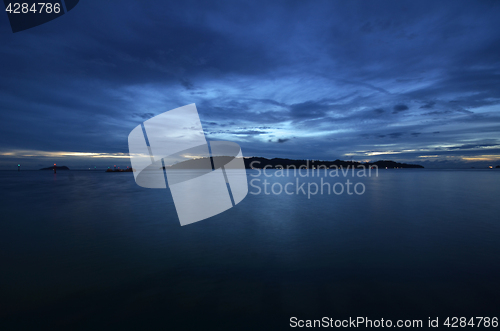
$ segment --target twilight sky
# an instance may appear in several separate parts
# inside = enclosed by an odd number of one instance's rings
[[[205,1],[182,1],[82,0],[72,11],[53,21],[15,34],[11,31],[6,14],[0,15],[0,169],[16,169],[19,162],[32,170],[56,163],[76,168],[129,164],[127,138],[133,128],[151,116],[195,102],[208,140],[227,140],[239,143],[245,156],[256,156],[358,161],[387,159],[421,164],[430,168],[500,165],[500,1],[370,1]]]

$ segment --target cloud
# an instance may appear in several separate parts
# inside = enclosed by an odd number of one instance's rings
[[[132,114],[137,117],[139,117],[145,120],[146,120],[155,116],[155,114],[151,113],[143,113],[141,114],[137,113]]]
[[[304,102],[292,104],[288,106],[290,113],[291,118],[296,119],[294,120],[317,118],[321,118],[325,116],[330,107],[325,100],[321,100],[317,101],[310,100]]]
[[[394,132],[396,133],[391,133],[387,135],[391,138],[399,138],[405,133],[399,132]]]
[[[290,140],[289,138],[281,138],[277,139],[276,141],[274,141],[271,139],[268,140],[268,142],[284,143]]]
[[[430,102],[426,103],[427,104],[421,106],[420,108],[423,109],[429,109],[433,108],[436,103],[437,102]]]
[[[407,106],[403,104],[400,104],[396,105],[392,108],[394,109],[393,113],[398,113],[409,109],[408,106]]]
[[[184,78],[181,78],[181,85],[185,87],[184,88],[188,90],[192,90],[194,89],[194,85],[191,82]]]
[[[207,132],[207,134],[214,135],[218,134],[231,135],[260,135],[269,133],[265,131],[253,130],[221,130],[217,131],[213,131]]]

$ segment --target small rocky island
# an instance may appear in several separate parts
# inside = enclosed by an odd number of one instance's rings
[[[52,167],[43,168],[38,170],[54,170],[55,167],[57,171],[58,170],[71,170],[66,166],[50,166]]]
[[[113,169],[109,168],[105,171],[108,172],[132,172],[133,170],[132,168],[128,168],[124,169],[117,168]]]

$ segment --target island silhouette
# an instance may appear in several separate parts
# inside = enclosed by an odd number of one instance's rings
[[[58,170],[71,170],[66,166],[50,166],[50,167],[39,169],[40,170],[54,170],[55,167]]]
[[[117,168],[113,169],[109,168],[105,171],[108,172],[132,172],[133,170],[134,169],[128,167],[124,169]]]
[[[246,169],[263,169],[264,167],[272,169],[286,168],[308,169],[329,168],[366,168],[377,167],[380,169],[425,168],[420,165],[401,163],[389,160],[381,160],[374,162],[368,162],[364,163],[355,161],[344,161],[338,159],[334,161],[314,160],[299,160],[283,158],[274,158],[270,159],[261,157],[247,157],[243,158]],[[164,167],[164,168],[175,169],[201,169],[205,168],[207,158],[195,158]],[[228,156],[211,157],[217,160],[216,164],[227,164],[234,158]]]

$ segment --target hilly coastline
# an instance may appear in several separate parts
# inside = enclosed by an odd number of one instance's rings
[[[282,158],[275,158],[269,159],[261,157],[249,157],[244,159],[245,169],[261,169],[265,167],[270,169],[281,168],[298,168],[306,169],[329,168],[346,168],[377,167],[380,169],[425,168],[420,165],[401,163],[388,160],[382,160],[374,162],[365,163],[353,161],[343,161],[338,159],[334,161],[312,160],[298,160]],[[170,169],[201,169],[206,167],[208,158],[198,158],[177,163],[166,167]],[[225,164],[231,161],[234,158],[225,156],[213,157],[215,164]]]

